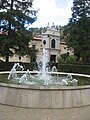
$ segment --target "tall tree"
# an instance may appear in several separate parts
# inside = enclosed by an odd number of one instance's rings
[[[1,43],[0,50],[0,55],[3,57],[5,57],[7,63],[9,60],[9,56],[13,55],[14,54],[13,50],[16,50],[17,53],[22,56],[23,55],[27,53],[25,53],[26,49],[27,47],[28,49],[28,44],[30,40],[29,38],[30,36],[27,29],[29,29],[28,26],[33,23],[36,19],[36,12],[38,11],[31,9],[33,0],[21,0],[23,1],[19,0],[1,0],[0,3],[0,31],[2,32],[0,36],[0,45]]]
[[[88,17],[90,18],[90,0],[73,0],[72,14],[72,21],[77,21],[81,18],[85,17],[89,18]]]
[[[74,52],[76,56],[77,54],[78,58],[82,57],[83,58],[83,62],[87,62],[87,58],[90,58],[90,0],[75,0],[73,1],[72,14],[72,18],[71,18],[67,27],[68,29],[67,39],[66,42],[69,48],[70,48],[70,47],[74,49]]]

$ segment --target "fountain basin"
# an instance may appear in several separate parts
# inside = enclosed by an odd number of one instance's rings
[[[72,108],[77,107],[86,106],[90,105],[90,85],[80,86],[38,86],[20,85],[12,84],[0,83],[0,103],[2,104],[14,106],[20,107],[35,108],[67,108]],[[4,71],[3,73],[5,73]],[[7,71],[6,73],[8,73]]]

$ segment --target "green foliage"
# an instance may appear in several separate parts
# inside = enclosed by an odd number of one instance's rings
[[[30,56],[31,62],[36,62],[36,55],[38,51],[36,48],[30,47],[27,52],[28,55]]]
[[[0,45],[1,43],[0,52],[0,56],[5,57],[5,58],[8,63],[9,57],[9,56],[13,56],[14,52],[12,51],[16,50],[14,51],[21,56],[26,54],[26,49],[28,49],[28,44],[30,40],[31,37],[30,36],[31,33],[28,32],[32,32],[27,30],[28,26],[33,23],[36,19],[36,12],[38,11],[33,10],[29,10],[31,9],[30,7],[32,6],[32,2],[27,0],[22,0],[24,1],[18,0],[1,0],[0,3],[0,31],[4,32],[0,36]]]
[[[15,49],[15,53],[19,55],[19,56],[23,56],[27,54],[28,54],[29,44],[30,41],[32,37],[32,32],[19,30],[18,32],[17,30],[17,34],[18,34],[15,38],[16,44]]]
[[[66,59],[65,63],[72,64],[76,62],[77,58],[75,55],[69,55]]]
[[[73,14],[72,12],[72,18],[70,20],[68,25],[67,26],[67,36],[66,43],[69,48],[73,48],[74,52],[74,53],[78,58],[79,60],[81,56],[83,58],[83,62],[87,62],[87,58],[90,58],[90,2],[89,0],[85,1],[87,0],[74,0],[72,10]]]
[[[60,56],[58,59],[58,63],[64,63],[66,61]]]
[[[61,63],[68,64],[72,64],[76,62],[77,58],[75,55],[70,55],[67,53],[65,53],[61,55],[58,59],[58,63],[60,64]]]
[[[68,55],[67,53],[63,53],[65,54],[61,54],[59,58],[58,56],[58,63],[65,63],[65,61]]]
[[[61,40],[65,40],[64,41],[67,39],[68,31],[68,26],[66,25],[61,27],[60,28],[60,36]]]
[[[31,28],[31,29],[33,32],[33,36],[37,36],[42,34],[42,31],[45,32],[47,31],[47,27],[41,27],[39,28]]]
[[[72,14],[72,19],[73,21],[77,21],[81,18],[88,17],[90,17],[90,0],[73,0]]]
[[[66,59],[67,58],[69,54],[68,53],[64,53],[63,55],[62,53],[58,59],[58,63],[65,63]]]

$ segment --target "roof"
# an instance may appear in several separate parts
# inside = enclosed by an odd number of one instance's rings
[[[35,37],[31,40],[40,41],[43,39],[40,37]]]

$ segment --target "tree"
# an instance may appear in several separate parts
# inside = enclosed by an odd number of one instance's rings
[[[37,55],[36,57],[38,50],[32,47],[28,49],[28,54],[30,57],[31,62],[36,62],[36,59]]]
[[[79,60],[81,56],[83,60],[83,62],[89,62],[87,61],[89,57],[90,59],[90,1],[88,0],[74,0],[72,10],[72,18],[70,20],[68,25],[67,26],[68,31],[67,35],[67,39],[66,41],[67,45],[69,48],[73,48],[74,50],[74,54],[78,56],[78,58]]]
[[[85,18],[90,18],[90,0],[73,0],[72,14],[72,21],[77,21],[81,18],[87,17]]]
[[[18,52],[21,57],[23,55],[26,54],[26,49],[28,48],[30,39],[29,39],[30,37],[28,29],[29,29],[28,26],[33,23],[36,19],[36,12],[38,11],[34,10],[31,10],[31,8],[33,0],[21,0],[23,1],[19,0],[1,0],[0,3],[0,30],[2,33],[2,35],[0,37],[0,45],[1,43],[0,50],[0,55],[3,57],[5,57],[7,63],[9,60],[9,56],[11,56],[15,53],[13,51],[15,50],[18,55]]]

